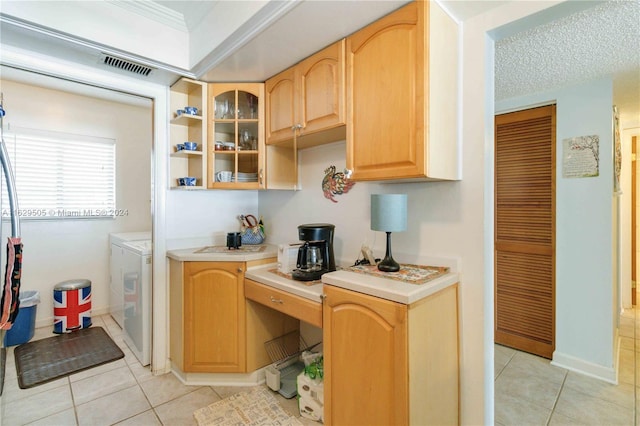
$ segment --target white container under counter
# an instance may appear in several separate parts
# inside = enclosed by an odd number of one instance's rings
[[[444,259],[440,258],[408,256],[406,257],[394,256],[395,260],[401,264],[410,264],[428,266],[445,266],[450,268],[449,273],[422,284],[415,284],[369,274],[340,270],[322,275],[322,283],[396,302],[406,304],[410,304],[436,293],[441,290],[459,282],[460,277],[459,270],[459,263],[457,259]]]
[[[244,277],[262,284],[317,302],[322,302],[323,286],[321,283],[309,285],[302,282],[286,278],[272,271],[277,269],[277,263],[265,265],[248,268]]]
[[[204,261],[202,262],[211,261],[241,261],[248,261],[260,260],[272,257],[276,259],[278,247],[274,245],[265,244],[263,250],[254,252],[250,251],[229,249],[218,252],[213,252],[201,251],[206,247],[198,247],[183,249],[167,250],[167,257],[179,261]]]

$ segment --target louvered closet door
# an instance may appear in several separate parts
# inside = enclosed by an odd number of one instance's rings
[[[496,142],[495,177],[495,342],[548,358],[552,356],[555,344],[555,121],[555,105],[507,114],[497,115],[495,119]]]

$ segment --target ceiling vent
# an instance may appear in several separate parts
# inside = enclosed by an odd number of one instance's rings
[[[106,54],[102,53],[101,62],[106,65],[112,67],[138,75],[148,77],[155,69],[138,63],[133,62],[129,60]]]

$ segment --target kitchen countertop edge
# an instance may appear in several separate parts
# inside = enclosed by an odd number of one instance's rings
[[[245,279],[249,279],[285,292],[293,294],[315,302],[321,303],[323,291],[323,287],[321,283],[311,285],[307,285],[298,281],[288,279],[269,271],[277,267],[277,263],[248,268],[245,274]]]
[[[232,251],[220,253],[197,253],[196,251],[201,249],[204,247],[199,247],[183,249],[168,250],[166,253],[166,257],[179,261],[222,261],[231,262],[236,261],[241,262],[246,261],[246,262],[265,259],[273,257],[277,257],[277,246],[275,245],[265,244],[265,250],[258,252],[250,252]]]
[[[321,302],[323,291],[323,285],[330,285],[404,304],[410,304],[418,301],[459,282],[459,273],[452,272],[424,284],[416,285],[390,279],[341,270],[324,274],[321,283],[308,286],[297,281],[285,278],[269,271],[277,267],[277,263],[249,268],[244,277],[262,284],[317,302]]]
[[[459,274],[456,272],[451,272],[443,276],[423,284],[411,284],[396,280],[348,271],[340,270],[322,275],[322,284],[331,285],[404,304],[410,304],[418,301],[459,282]]]

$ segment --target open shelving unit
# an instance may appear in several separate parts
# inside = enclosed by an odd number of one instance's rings
[[[170,121],[170,159],[169,188],[174,189],[186,190],[207,189],[207,157],[203,154],[207,153],[207,83],[181,77],[170,89],[170,113],[172,117]],[[188,141],[194,142],[198,144],[195,151],[177,150],[176,145]],[[196,186],[180,186],[178,180],[184,177],[196,177]],[[177,110],[183,110],[185,106],[192,106],[198,108],[197,114],[177,114]]]

